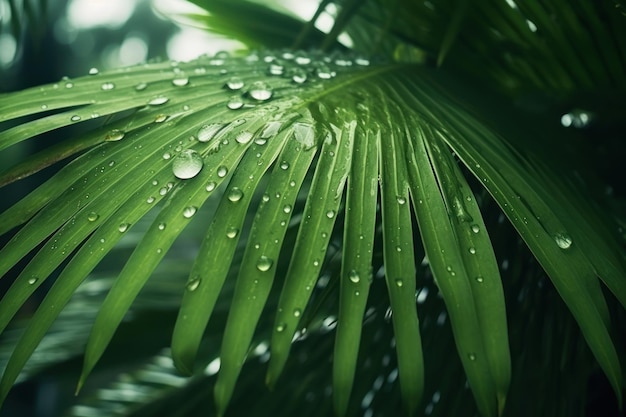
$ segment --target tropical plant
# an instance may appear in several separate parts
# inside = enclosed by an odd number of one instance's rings
[[[98,72],[0,96],[0,147],[4,150],[59,129],[77,133],[7,168],[0,178],[3,187],[47,168],[54,174],[0,215],[0,232],[11,237],[0,252],[0,275],[18,274],[0,304],[0,328],[4,330],[47,278],[53,281],[31,318],[4,332],[6,365],[0,385],[3,400],[18,378],[31,378],[82,353],[82,336],[88,333],[78,390],[92,373],[125,363],[129,373],[72,409],[73,415],[203,415],[214,405],[219,416],[255,411],[278,415],[357,415],[398,415],[401,405],[409,415],[581,415],[587,402],[588,382],[603,372],[621,409],[623,393],[625,278],[622,196],[601,192],[614,178],[601,177],[595,147],[580,138],[604,139],[619,131],[619,109],[606,103],[624,103],[626,84],[626,20],[618,2],[512,1],[322,1],[310,22],[301,22],[283,9],[250,1],[194,0],[211,13],[186,17],[256,48],[239,54],[220,53],[187,62],[152,62],[128,68]],[[334,9],[334,26],[326,35],[313,27],[320,13]]]

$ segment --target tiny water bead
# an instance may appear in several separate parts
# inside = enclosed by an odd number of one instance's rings
[[[200,127],[197,132],[197,140],[201,142],[207,142],[214,138],[217,133],[225,127],[225,124],[219,123],[213,123],[209,124],[206,124]]]
[[[478,283],[482,283],[484,282],[484,278],[482,276],[478,276],[475,278]]]
[[[190,218],[194,216],[195,215],[197,211],[197,207],[193,206],[189,206],[183,209],[183,216],[186,218]]]
[[[70,121],[75,122],[77,122],[81,120],[81,116],[77,115],[74,115],[70,117]]]
[[[106,141],[111,142],[118,141],[124,138],[125,134],[126,133],[121,130],[117,129],[112,129],[112,130],[108,132],[104,139]]]
[[[128,223],[121,223],[118,227],[118,231],[121,233],[123,233],[127,231],[130,226],[130,224]]]
[[[264,272],[268,271],[272,266],[274,261],[265,256],[261,256],[258,260],[256,266],[259,271]]]
[[[228,193],[227,197],[229,201],[233,202],[237,202],[241,200],[242,197],[243,199],[244,194],[242,190],[241,189],[237,187],[233,187]]]
[[[239,231],[237,228],[233,227],[229,227],[226,232],[226,236],[230,239],[234,238],[238,235]]]
[[[190,279],[186,285],[186,289],[191,292],[195,291],[199,286],[201,282],[201,281],[200,277],[195,277],[191,279]]]
[[[173,175],[180,179],[189,179],[195,177],[200,172],[203,167],[203,160],[199,153],[191,149],[185,149],[175,159],[172,166]]]
[[[27,280],[27,282],[29,285],[33,285],[37,283],[38,282],[38,278],[35,276],[33,276]]]
[[[397,278],[396,280],[395,278],[395,285],[398,287],[402,287],[404,283],[402,279],[401,278]]]
[[[248,92],[250,97],[258,101],[266,101],[270,99],[273,95],[273,91],[271,87],[266,83],[262,81],[255,81],[251,86]]]
[[[286,327],[286,325],[282,323],[278,325],[277,324],[276,331],[280,333],[281,333],[285,331]]]
[[[406,203],[406,198],[402,196],[398,196],[397,199],[398,204],[403,205]]]
[[[166,228],[166,223],[159,223],[158,228],[158,229],[162,231],[163,230]]]
[[[289,169],[289,163],[286,161],[282,161],[280,164],[280,168],[283,170],[285,170]]]
[[[134,87],[136,91],[141,91],[145,90],[148,86],[148,84],[146,83],[139,83]]]
[[[293,313],[294,317],[300,317],[302,312],[301,309],[295,308],[297,309],[294,309]]]
[[[114,89],[115,88],[115,84],[111,82],[106,82],[101,85],[101,89],[105,91],[109,91]]]
[[[476,254],[476,249],[474,247],[470,247],[468,250],[470,254]]]
[[[292,206],[287,204],[283,208],[283,212],[287,214],[291,212],[292,210]]]
[[[565,233],[558,233],[554,235],[554,239],[559,248],[564,249],[569,249],[573,243],[571,237]]]
[[[356,283],[355,284],[360,282],[360,277],[357,271],[355,270],[351,270],[349,274],[349,278],[352,283]]]
[[[88,221],[92,222],[96,221],[99,217],[99,215],[95,212],[90,212],[87,217]]]
[[[335,216],[335,212],[334,210],[330,210],[326,212],[326,217],[330,219],[334,218]]]
[[[272,137],[276,135],[279,131],[282,125],[282,122],[276,121],[270,121],[272,122],[268,122],[264,128],[259,136],[262,139],[267,139]]]
[[[471,224],[471,228],[472,232],[476,234],[479,233],[480,229],[480,228],[477,224],[473,224],[472,226]]]
[[[89,69],[88,74],[89,75],[95,75],[99,74],[99,70],[97,68],[93,67]]]
[[[469,355],[468,353],[468,357],[471,361],[475,361],[476,359],[476,355],[474,353],[470,353]]]
[[[155,202],[155,197],[151,196],[145,201],[149,204],[151,204]]]

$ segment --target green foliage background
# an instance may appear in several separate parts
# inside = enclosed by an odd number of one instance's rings
[[[0,390],[3,399],[16,381],[66,372],[82,361],[78,387],[88,391],[68,415],[176,415],[264,413],[275,415],[507,415],[582,415],[604,379],[614,392],[614,410],[622,405],[626,292],[624,249],[624,191],[615,162],[624,156],[622,112],[626,82],[625,16],[620,2],[402,1],[323,1],[319,8],[336,7],[335,25],[327,35],[297,19],[276,4],[209,0],[193,2],[210,12],[184,17],[247,44],[254,49],[233,55],[221,53],[187,62],[155,62],[82,76],[0,96],[1,151],[54,130],[85,126],[79,133],[7,168],[0,177],[5,186],[51,166],[59,171],[0,215],[0,232],[11,238],[0,251],[0,275],[18,274],[0,304],[4,369]],[[53,283],[30,320],[12,320],[47,278]],[[95,390],[87,377],[127,371]],[[338,43],[341,33],[351,36],[353,47]]]

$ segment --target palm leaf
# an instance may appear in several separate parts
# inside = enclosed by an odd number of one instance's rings
[[[584,238],[573,225],[581,218],[604,224],[589,206],[571,204],[582,199],[533,155],[530,159],[522,141],[512,144],[473,117],[457,98],[464,94],[445,85],[445,78],[419,67],[382,64],[373,66],[339,65],[321,55],[311,55],[304,66],[284,54],[287,63],[283,76],[267,75],[276,56],[268,53],[240,57],[214,56],[186,63],[148,64],[2,96],[2,121],[53,109],[57,112],[11,127],[2,134],[3,148],[48,131],[91,120],[91,115],[119,115],[117,119],[93,129],[91,147],[2,216],[3,232],[26,223],[2,250],[2,273],[40,246],[32,261],[25,267],[1,303],[2,324],[5,328],[21,305],[61,263],[69,260],[25,337],[18,364],[27,358],[78,285],[136,222],[155,208],[159,212],[129,259],[101,307],[88,340],[80,386],[96,364],[130,306],[172,244],[219,187],[225,188],[189,276],[172,342],[175,364],[190,373],[202,335],[228,274],[249,211],[257,212],[250,228],[222,348],[222,369],[216,387],[216,402],[221,412],[227,406],[281,258],[290,260],[273,328],[268,382],[273,385],[282,369],[319,273],[334,224],[341,211],[363,210],[372,222],[372,193],[352,192],[344,204],[342,197],[346,182],[372,180],[373,160],[380,159],[383,242],[387,281],[392,305],[402,395],[411,411],[417,407],[423,375],[414,296],[416,284],[409,204],[411,198],[427,257],[450,313],[457,348],[482,415],[494,415],[503,410],[508,384],[508,350],[500,281],[479,211],[450,151],[478,178],[503,209],[542,264],[574,314],[588,342],[617,393],[621,389],[619,361],[608,333],[606,307],[595,276],[596,271],[623,303],[624,283],[617,278],[623,270],[623,260],[599,229],[594,242],[604,242],[592,257],[583,252]],[[366,283],[371,254],[366,239],[362,249],[344,252],[343,286],[355,283],[353,268]],[[294,249],[284,247],[284,230],[298,205],[298,189],[307,194]],[[342,309],[354,310],[351,321],[364,313],[359,297],[342,297]],[[338,383],[337,408],[343,412],[351,382]],[[5,396],[19,371],[20,365],[4,375],[2,391]],[[564,188],[552,195],[543,177],[547,173]],[[294,69],[306,71],[308,82],[298,84],[288,75]],[[27,169],[32,172],[46,165],[37,157]],[[309,189],[302,188],[308,171],[313,175]],[[367,176],[354,169],[370,166]],[[560,216],[563,207],[570,207],[567,217]]]

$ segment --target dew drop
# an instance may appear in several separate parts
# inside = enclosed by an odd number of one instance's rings
[[[397,199],[398,204],[403,205],[406,203],[406,198],[401,196],[398,196]]]
[[[474,254],[476,253],[476,249],[474,247],[470,247],[468,250],[470,254]]]
[[[330,210],[326,212],[326,217],[330,219],[334,218],[335,216],[335,212],[334,210]]]
[[[395,280],[395,285],[398,287],[402,287],[403,285],[403,280],[400,278],[396,279]]]
[[[240,109],[243,107],[244,103],[241,97],[237,95],[233,95],[229,100],[227,104],[227,107],[232,110],[235,110]]]
[[[67,83],[66,81],[65,87],[69,89],[74,87],[74,84],[73,83],[68,81]]]
[[[238,235],[239,231],[237,228],[233,227],[229,227],[226,232],[226,236],[231,239],[236,237]]]
[[[106,82],[101,85],[101,89],[105,91],[109,91],[114,89],[115,88],[115,84],[111,82]]]
[[[484,282],[484,278],[482,276],[478,276],[475,278],[478,283],[482,283]]]
[[[276,328],[276,332],[279,332],[280,333],[284,331],[286,327],[286,325],[284,324],[278,324]]]
[[[475,361],[476,359],[476,355],[474,353],[470,353],[469,355],[468,353],[468,357],[471,361]]]
[[[90,75],[96,75],[100,72],[99,71],[97,68],[93,67],[88,71],[89,76]]]
[[[156,198],[152,196],[150,197],[145,201],[149,204],[150,204],[154,203],[155,199]]]
[[[189,78],[185,76],[181,76],[183,77],[178,77],[173,79],[172,82],[173,85],[179,87],[185,86],[189,84]]]
[[[159,193],[162,197],[163,196],[168,193],[168,189],[167,187],[163,187],[159,189]]]
[[[185,218],[189,218],[193,217],[196,213],[197,211],[197,207],[193,206],[189,206],[183,209],[183,215]]]
[[[171,157],[171,153],[169,152],[165,152],[162,156],[163,159],[165,160],[169,160]]]
[[[95,212],[90,212],[87,217],[88,221],[92,222],[96,221],[99,217],[99,215]]]
[[[290,205],[285,205],[283,208],[283,212],[287,214],[291,212],[292,210],[292,206]]]
[[[168,118],[168,116],[164,114],[158,114],[155,118],[154,122],[157,123],[161,123],[167,120]]]
[[[198,277],[193,277],[195,278],[190,279],[186,285],[186,289],[191,292],[195,291],[199,286],[201,282],[201,279]]]
[[[228,200],[232,202],[236,202],[240,201],[243,196],[244,195],[242,190],[241,189],[237,187],[233,187],[228,193],[228,197],[227,195]]]
[[[315,146],[315,138],[314,129],[312,125],[307,123],[294,123],[293,128],[293,135],[294,139],[303,145],[305,150],[310,149]]]
[[[271,199],[270,198],[269,194],[265,193],[264,195],[263,193],[262,200],[263,202],[267,202]]]
[[[166,228],[166,223],[159,223],[158,228],[158,229],[162,231],[163,230]]]
[[[212,123],[210,124],[204,125],[200,127],[197,133],[197,137],[198,141],[203,142],[207,142],[211,140],[220,130],[224,128],[225,125],[220,123]]]
[[[294,309],[293,313],[294,317],[300,317],[301,315],[301,309],[295,308],[297,309]]]
[[[180,179],[189,179],[195,177],[201,170],[203,166],[203,160],[199,153],[191,149],[187,149],[178,154],[173,163],[172,168],[173,174]]]
[[[118,227],[118,231],[121,233],[123,233],[127,231],[130,226],[130,224],[128,223],[121,223]]]
[[[224,166],[220,166],[217,170],[217,176],[220,178],[224,178],[228,173],[228,168]]]
[[[124,138],[125,134],[124,132],[118,129],[112,129],[112,130],[108,132],[104,139],[106,141],[112,142],[114,141],[118,141]]]
[[[351,270],[349,274],[349,278],[351,282],[355,283],[355,284],[360,282],[360,277],[357,271],[355,270]]]
[[[81,120],[81,116],[77,115],[72,115],[74,116],[71,116],[70,120],[73,122],[77,122]]]
[[[265,256],[261,256],[257,262],[256,266],[259,271],[264,272],[268,271],[272,266],[273,265],[273,261],[267,257]]]
[[[205,189],[206,189],[207,192],[212,192],[216,187],[217,186],[216,182],[211,181],[211,182],[208,183]]]
[[[152,106],[156,106],[164,104],[168,102],[169,100],[169,98],[162,96],[158,96],[149,100],[147,104]]]
[[[286,161],[282,161],[280,164],[280,168],[283,170],[285,170],[289,169],[289,163]]]
[[[136,85],[135,88],[136,91],[142,91],[146,89],[148,85],[146,84],[148,83],[140,83]]]
[[[473,224],[471,227],[472,232],[476,234],[477,233],[479,233],[480,229],[480,228],[477,224]]]
[[[303,84],[307,79],[307,75],[306,71],[302,70],[297,70],[292,73],[292,81],[297,84]]]
[[[253,136],[252,132],[247,131],[243,131],[238,133],[235,139],[237,143],[243,144],[247,144],[248,143],[252,140]]]
[[[226,83],[227,88],[231,90],[237,90],[241,89],[244,85],[244,81],[239,77],[235,76],[232,76]]]
[[[271,98],[273,93],[272,89],[269,85],[262,81],[255,81],[251,86],[248,92],[250,97],[258,101],[266,101]]]
[[[558,233],[554,235],[554,239],[559,248],[564,249],[569,249],[573,243],[571,238],[568,234],[564,233]]]
[[[29,278],[27,282],[29,285],[33,285],[37,283],[38,279],[38,278],[34,276],[30,278]]]

